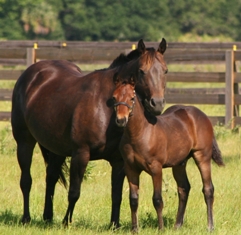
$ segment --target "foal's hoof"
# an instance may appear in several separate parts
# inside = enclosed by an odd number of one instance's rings
[[[131,234],[137,234],[138,232],[138,228],[132,228],[131,232],[133,233]]]
[[[182,227],[182,223],[177,223],[179,224],[175,224],[174,229],[176,229],[176,230],[181,228]]]
[[[29,216],[25,217],[23,216],[21,220],[21,222],[23,225],[28,224],[30,223],[31,219],[31,217]]]
[[[213,232],[214,230],[214,226],[210,226],[212,227],[208,227],[208,232]]]

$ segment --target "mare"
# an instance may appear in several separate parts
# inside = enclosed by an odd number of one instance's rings
[[[193,106],[174,105],[170,107],[161,115],[157,117],[147,114],[135,92],[135,77],[128,79],[124,82],[120,80],[120,75],[115,75],[114,80],[116,84],[116,89],[113,94],[114,107],[116,114],[116,124],[121,127],[124,127],[124,132],[120,144],[120,148],[124,161],[125,172],[128,179],[130,191],[130,203],[132,222],[132,230],[137,232],[138,228],[137,212],[138,206],[139,176],[142,171],[147,172],[152,178],[154,190],[152,200],[157,214],[159,230],[163,228],[163,223],[162,212],[163,206],[162,193],[162,169],[168,167],[172,168],[173,175],[177,185],[177,189],[179,200],[177,215],[175,224],[175,228],[181,227],[183,223],[184,215],[190,189],[190,185],[188,179],[186,171],[186,165],[189,158],[193,158],[200,172],[202,180],[204,197],[207,207],[208,229],[213,230],[213,213],[214,191],[211,176],[211,159],[220,166],[224,165],[219,148],[215,139],[212,125],[208,117],[200,110]]]
[[[148,111],[156,115],[161,113],[165,103],[164,94],[164,82],[167,69],[163,55],[166,49],[166,42],[163,38],[157,49],[151,48],[146,48],[142,38],[138,43],[137,49],[131,52],[126,56],[122,54],[114,60],[109,68],[95,71],[84,76],[77,66],[67,61],[55,60],[49,60],[37,62],[26,69],[19,78],[14,87],[12,99],[12,113],[11,120],[13,135],[17,144],[17,157],[21,171],[20,187],[23,195],[23,210],[22,223],[28,223],[31,219],[29,207],[29,200],[32,181],[30,171],[34,147],[37,142],[47,163],[46,176],[46,190],[44,211],[43,216],[44,220],[51,221],[53,217],[53,201],[55,185],[60,177],[64,178],[62,167],[67,156],[71,156],[70,169],[70,182],[68,196],[68,207],[63,222],[66,226],[71,221],[75,205],[80,195],[81,184],[85,170],[89,160],[105,159],[109,162],[112,168],[111,182],[112,186],[112,203],[111,222],[115,227],[119,227],[120,208],[122,197],[122,189],[124,177],[123,160],[118,148],[123,130],[115,125],[114,112],[109,103],[111,99],[115,86],[113,82],[113,75],[120,70],[138,76],[140,89],[145,91],[139,94]]]

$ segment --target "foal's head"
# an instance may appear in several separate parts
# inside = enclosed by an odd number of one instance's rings
[[[120,82],[116,82],[116,88],[113,94],[114,110],[115,108],[116,116],[116,124],[120,127],[125,127],[127,123],[129,118],[132,114],[135,103],[135,95],[136,97],[135,90],[135,83],[132,77],[129,82],[125,81],[121,83]]]

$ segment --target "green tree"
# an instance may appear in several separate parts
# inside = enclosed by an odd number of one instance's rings
[[[109,41],[118,40],[122,41],[127,40],[138,40],[143,37],[146,40],[158,40],[164,35],[165,31],[168,31],[167,21],[168,15],[167,0],[162,1],[156,0],[148,0],[150,1],[142,0],[137,1],[121,0],[117,1],[105,0],[100,1],[90,0],[83,0],[79,1],[75,0],[70,1],[66,0],[64,2],[64,8],[60,15],[60,17],[65,33],[67,40],[83,40],[87,41],[92,40],[105,40]]]
[[[234,38],[238,38],[238,32],[241,25],[240,16],[240,10],[241,0],[234,0],[230,1],[226,0],[205,0],[201,1],[197,0],[181,0],[177,1],[173,0],[168,1],[168,7],[172,15],[172,18],[177,20],[176,23],[176,27],[179,27],[179,33],[192,33],[195,35],[201,35],[201,36],[206,34],[211,36],[224,35]]]
[[[0,29],[1,27],[0,34],[0,38],[3,39],[25,39],[24,35],[23,30],[19,21],[21,13],[20,8],[21,10],[21,4],[13,0],[0,0]]]
[[[64,35],[61,26],[60,22],[58,18],[59,14],[59,9],[56,9],[53,4],[54,0],[50,1],[38,0],[33,1],[31,0],[23,0],[19,1],[13,0],[0,0],[0,28],[1,26],[0,38],[7,39],[34,39],[38,38],[53,39],[64,39]]]

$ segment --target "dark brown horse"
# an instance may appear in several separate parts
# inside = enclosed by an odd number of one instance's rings
[[[162,192],[162,169],[166,167],[172,167],[173,175],[177,184],[179,200],[178,210],[175,225],[176,228],[182,226],[187,201],[190,189],[190,186],[186,172],[186,164],[189,158],[193,158],[201,174],[203,185],[203,193],[207,207],[208,227],[209,231],[213,229],[213,212],[214,190],[211,178],[211,158],[220,166],[224,165],[222,159],[221,154],[214,136],[213,128],[211,123],[207,116],[200,110],[193,106],[174,105],[169,108],[160,116],[156,117],[146,114],[142,105],[135,93],[134,86],[135,82],[133,77],[129,83],[120,83],[120,77],[114,76],[117,87],[113,94],[114,105],[116,113],[116,120],[117,126],[124,127],[124,133],[121,140],[120,149],[124,160],[125,170],[128,179],[130,190],[130,202],[132,222],[132,230],[136,231],[138,228],[137,214],[138,202],[139,178],[140,173],[144,170],[151,175],[154,189],[153,198],[153,204],[157,213],[159,230],[163,228],[163,221],[162,214],[163,204],[161,192]]]
[[[23,195],[24,204],[22,222],[25,223],[30,221],[29,198],[32,181],[30,172],[33,150],[36,144],[39,144],[44,157],[47,162],[45,209],[43,216],[45,220],[52,220],[53,214],[53,200],[55,185],[62,173],[61,168],[65,161],[66,156],[71,156],[70,171],[70,183],[68,197],[69,204],[63,222],[67,224],[72,221],[72,216],[75,204],[80,195],[80,188],[84,173],[89,160],[106,159],[112,167],[112,204],[111,223],[118,227],[119,223],[120,206],[122,198],[122,189],[124,177],[123,162],[118,147],[123,131],[115,125],[113,109],[108,105],[114,90],[113,75],[119,71],[125,71],[138,77],[138,84],[141,91],[140,96],[148,111],[154,114],[160,114],[164,106],[164,84],[167,68],[163,56],[166,49],[166,42],[164,38],[159,45],[158,50],[151,48],[146,48],[142,40],[139,41],[137,49],[126,56],[120,55],[111,65],[108,69],[98,70],[83,76],[79,68],[70,62],[56,60],[39,62],[30,66],[19,78],[14,88],[12,100],[12,115],[11,119],[13,132],[17,145],[17,156],[21,171],[20,185]]]

